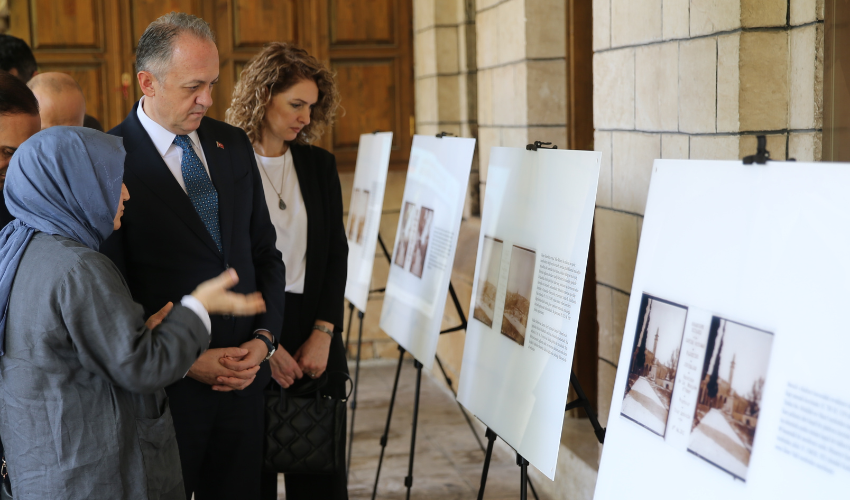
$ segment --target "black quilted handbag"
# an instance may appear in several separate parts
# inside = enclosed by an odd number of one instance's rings
[[[319,378],[285,389],[265,389],[266,418],[264,466],[269,472],[309,474],[331,474],[343,470],[345,466],[339,443],[345,440],[345,422],[346,402],[352,389],[344,399],[335,399],[321,393],[329,378],[327,371]],[[351,382],[351,378],[345,372],[333,372],[334,376],[339,375]]]

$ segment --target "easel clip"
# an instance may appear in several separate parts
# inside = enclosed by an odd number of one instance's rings
[[[766,149],[766,135],[759,135],[757,138],[757,151],[755,155],[747,156],[743,158],[743,164],[747,165],[756,164],[764,165],[770,158],[770,153]]]
[[[436,135],[437,138],[443,138],[449,136],[454,136],[455,134],[449,132],[443,131]]]
[[[558,149],[558,145],[554,145],[550,142],[535,141],[533,144],[528,144],[525,149],[531,151],[536,151],[539,149]]]

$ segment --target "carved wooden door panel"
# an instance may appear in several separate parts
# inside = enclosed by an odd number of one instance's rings
[[[121,76],[119,27],[117,21],[117,2],[113,0],[20,0],[10,3],[10,34],[26,41],[32,48],[41,72],[56,71],[68,73],[80,83],[86,97],[87,113],[98,119],[107,128],[116,125],[124,116],[120,82]]]
[[[322,0],[320,14],[327,21],[319,35],[320,40],[328,41],[321,55],[336,73],[345,114],[339,114],[329,139],[341,169],[353,169],[360,134],[378,130],[394,132],[390,168],[406,168],[412,141],[413,127],[413,90],[412,23],[411,2],[400,0]]]
[[[412,18],[410,1],[401,0],[19,0],[11,3],[10,33],[23,39],[32,47],[41,71],[62,71],[70,74],[83,86],[89,113],[99,119],[107,130],[123,120],[141,94],[136,78],[135,51],[140,36],[151,21],[168,12],[180,11],[198,15],[209,22],[216,35],[221,67],[220,82],[215,90],[209,116],[222,120],[230,103],[232,91],[246,62],[267,43],[274,41],[296,42],[336,71],[344,111],[319,144],[335,153],[341,170],[354,170],[359,134],[378,130],[395,132],[391,160],[394,168],[406,168],[412,137],[413,95]],[[131,82],[125,92],[121,79]]]

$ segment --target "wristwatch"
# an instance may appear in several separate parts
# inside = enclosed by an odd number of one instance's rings
[[[331,338],[333,338],[334,334],[332,330],[327,327],[323,325],[318,324],[314,324],[313,326],[313,330],[318,330],[330,335]]]
[[[256,333],[254,338],[263,341],[266,345],[268,352],[267,356],[265,357],[263,361],[268,361],[272,356],[276,350],[276,344],[268,339],[268,337],[261,333]]]

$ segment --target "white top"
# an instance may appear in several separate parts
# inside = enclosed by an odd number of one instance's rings
[[[187,193],[181,167],[183,149],[172,143],[177,135],[169,131],[146,115],[143,109],[143,104],[145,97],[143,96],[140,101],[137,111],[137,115],[143,127],[148,134],[157,150],[184,192]],[[209,176],[209,171],[202,147],[200,145],[199,138],[196,130],[188,134],[195,151]]]
[[[286,292],[303,294],[306,269],[306,258],[308,219],[290,148],[281,157],[264,157],[255,153],[271,220],[277,235],[276,247],[282,254],[286,270]],[[280,210],[279,203],[281,198],[287,206],[285,210]]]

